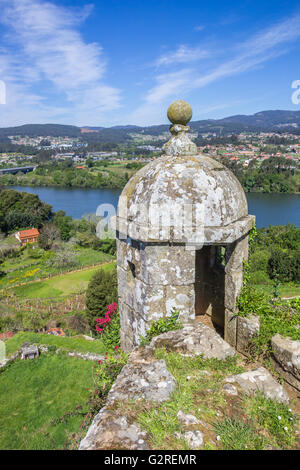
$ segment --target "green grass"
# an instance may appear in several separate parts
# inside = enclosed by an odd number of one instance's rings
[[[254,426],[253,423],[249,422],[245,423],[235,418],[226,418],[215,425],[215,432],[219,437],[222,444],[223,450],[263,450],[267,442],[267,440],[262,436],[257,434],[257,431]]]
[[[204,449],[243,450],[258,450],[273,447],[288,449],[295,445],[296,418],[286,406],[275,401],[257,396],[247,397],[240,392],[238,396],[233,397],[225,394],[223,390],[224,378],[230,375],[239,373],[245,370],[236,356],[222,361],[214,359],[205,360],[201,357],[186,357],[174,352],[168,352],[162,349],[155,351],[156,359],[165,359],[168,369],[177,380],[177,388],[166,402],[159,404],[145,401],[123,404],[119,403],[120,413],[126,413],[148,433],[150,448],[163,450],[174,449],[184,450],[189,448],[183,437],[184,432],[188,429],[200,430],[204,435]],[[186,427],[178,419],[177,415],[179,410],[185,413],[194,415],[201,423]],[[278,416],[281,416],[281,424],[278,428]],[[288,432],[283,428],[288,427]]]
[[[283,297],[289,297],[300,296],[300,286],[290,283],[284,283],[279,286],[280,296]],[[272,282],[269,283],[271,284],[257,284],[254,286],[258,291],[263,293],[268,296],[272,296],[274,288],[273,287]]]
[[[181,439],[175,438],[175,433],[184,430],[177,417],[179,409],[185,413],[191,413],[202,421],[209,422],[216,419],[218,410],[227,404],[221,389],[221,385],[225,374],[232,374],[244,371],[237,363],[236,358],[229,358],[224,361],[220,361],[215,359],[205,360],[201,356],[191,357],[185,357],[173,352],[167,353],[164,349],[156,350],[155,354],[158,359],[165,359],[168,369],[175,378],[177,382],[177,387],[171,396],[169,400],[158,406],[147,408],[141,411],[136,418],[142,428],[148,432],[153,448],[158,449],[188,449],[187,444]]]
[[[51,355],[47,354],[34,360],[22,361],[17,361],[0,373],[0,449],[36,450],[45,449],[62,449],[69,446],[72,433],[77,433],[84,416],[80,414],[71,417],[63,422],[51,424],[52,420],[60,418],[63,414],[74,410],[75,406],[84,404],[90,395],[86,388],[92,387],[92,371],[93,363],[56,354]]]
[[[39,345],[40,344],[54,346],[68,350],[76,351],[85,353],[88,352],[100,354],[104,354],[107,350],[100,338],[93,341],[86,340],[82,337],[56,337],[58,336],[29,332],[20,332],[5,342],[6,348],[6,355],[9,356],[13,354],[26,342]]]
[[[23,298],[54,298],[67,296],[85,291],[91,278],[96,271],[99,270],[99,266],[72,273],[66,273],[46,280],[25,285],[14,288],[14,291],[17,296]],[[108,270],[112,270],[114,267],[114,263],[103,266],[101,269]]]
[[[1,247],[9,245],[16,246],[20,246],[20,243],[16,238],[14,234],[6,237],[2,240],[0,242],[0,250],[1,248]]]
[[[278,447],[288,448],[292,447],[295,442],[295,437],[294,433],[297,421],[297,419],[288,406],[271,399],[267,398],[261,394],[258,394],[253,397],[247,397],[245,400],[245,404],[248,409],[250,416],[262,427],[268,430],[274,440],[274,445]]]

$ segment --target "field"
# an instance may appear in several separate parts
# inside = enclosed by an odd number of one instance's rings
[[[74,411],[76,405],[84,405],[90,395],[88,389],[93,386],[92,372],[93,362],[68,357],[54,353],[41,356],[35,360],[23,361],[17,361],[0,373],[0,448],[24,450],[33,449],[37,450],[44,449],[64,449],[70,447],[72,434],[78,432],[83,418],[81,412],[59,422],[59,418],[66,413]]]
[[[76,270],[95,265],[99,265],[112,260],[112,256],[99,251],[94,250],[90,248],[82,248],[78,247],[74,249],[75,263],[74,268],[62,268],[56,267],[52,261],[53,253],[45,252],[39,259],[34,258],[33,250],[27,248],[21,252],[18,252],[18,256],[7,258],[2,265],[2,270],[7,273],[7,274],[0,279],[0,290],[4,288],[11,287],[33,281],[64,273],[72,270]],[[84,275],[82,280],[86,280]]]
[[[50,278],[43,281],[33,282],[13,289],[17,297],[33,299],[40,298],[48,299],[51,298],[65,297],[86,291],[89,281],[95,272],[101,267],[97,266],[75,272],[67,273]],[[109,270],[113,268],[114,263],[102,265],[102,269]]]
[[[299,297],[300,295],[300,286],[292,283],[285,283],[279,286],[280,293],[281,298],[288,298]],[[269,296],[271,296],[274,289],[272,283],[270,282],[271,283],[259,284],[255,284],[255,286],[257,290],[262,292]]]

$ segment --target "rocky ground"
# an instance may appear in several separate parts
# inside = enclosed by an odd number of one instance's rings
[[[206,325],[200,323],[187,326],[182,329],[165,333],[153,339],[149,346],[139,348],[134,351],[110,391],[106,405],[95,418],[86,436],[80,444],[80,449],[262,449],[281,449],[300,448],[298,420],[297,416],[300,409],[299,392],[288,385],[280,383],[278,375],[273,374],[261,364],[254,364],[235,351],[213,330]]]

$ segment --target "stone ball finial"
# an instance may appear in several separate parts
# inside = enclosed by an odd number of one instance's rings
[[[190,105],[186,102],[182,100],[175,100],[169,107],[167,111],[167,115],[169,120],[174,124],[186,125],[191,119],[192,117],[192,109]]]

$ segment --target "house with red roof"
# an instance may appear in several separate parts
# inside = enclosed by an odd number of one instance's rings
[[[66,336],[65,332],[60,328],[51,328],[47,330],[47,334],[53,335],[56,336],[64,336],[62,337]]]
[[[0,340],[4,341],[14,336],[15,333],[11,331],[10,331],[0,334]]]
[[[24,245],[28,243],[34,243],[38,241],[39,233],[38,229],[34,228],[30,229],[17,232],[15,235],[15,236],[19,241],[22,245]]]

